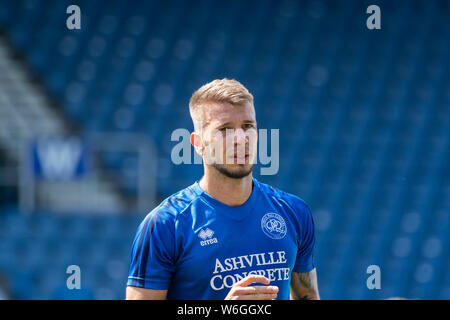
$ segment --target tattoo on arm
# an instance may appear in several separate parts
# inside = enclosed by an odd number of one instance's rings
[[[291,298],[301,300],[316,300],[320,299],[318,290],[316,269],[309,272],[303,273],[292,272],[291,279]]]

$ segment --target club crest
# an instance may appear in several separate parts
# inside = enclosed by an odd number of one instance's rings
[[[261,222],[261,227],[264,233],[269,237],[273,239],[281,239],[285,237],[287,230],[286,224],[284,220],[279,214],[275,213],[267,213],[262,217]]]

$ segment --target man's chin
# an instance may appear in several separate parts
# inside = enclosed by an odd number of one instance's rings
[[[241,179],[246,177],[252,172],[254,165],[255,164],[239,165],[233,165],[234,168],[229,168],[223,165],[215,164],[213,165],[212,165],[215,169],[225,176],[232,179]]]

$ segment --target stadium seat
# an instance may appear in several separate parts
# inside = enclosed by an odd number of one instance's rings
[[[254,95],[259,128],[280,128],[280,167],[277,176],[261,176],[255,166],[256,178],[302,197],[311,208],[317,229],[316,260],[321,296],[325,299],[383,299],[395,296],[411,298],[446,299],[450,297],[448,218],[450,207],[449,137],[450,133],[450,83],[448,54],[450,49],[450,1],[395,1],[383,1],[383,29],[372,32],[365,28],[365,13],[364,1],[202,1],[197,2],[175,1],[75,1],[83,10],[82,30],[69,30],[60,26],[70,0],[48,4],[46,0],[4,2],[0,11],[0,27],[15,50],[61,108],[61,114],[83,134],[106,131],[140,132],[156,142],[160,167],[157,176],[158,196],[160,200],[201,178],[202,166],[174,165],[170,159],[172,131],[178,128],[192,129],[188,106],[190,96],[196,88],[215,78],[235,78],[243,82]],[[145,215],[117,217],[61,216],[46,212],[25,217],[16,207],[0,211],[0,268],[10,275],[17,295],[24,298],[122,298],[131,244],[138,225]],[[64,273],[54,281],[51,272],[59,272],[70,264],[85,265],[86,291],[74,293],[63,286]],[[366,287],[367,267],[373,264],[381,266],[383,291],[370,290]],[[120,154],[107,153],[101,164],[106,168],[134,167],[133,161]],[[124,196],[136,195],[135,174],[128,172],[117,179]],[[14,270],[17,262],[37,269],[51,268],[37,280],[23,270]]]

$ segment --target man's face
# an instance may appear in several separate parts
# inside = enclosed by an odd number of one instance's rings
[[[256,161],[257,141],[257,127],[254,108],[252,104],[246,103],[239,105],[234,105],[227,103],[211,103],[203,108],[203,131],[201,132],[202,142],[204,148],[203,157],[204,161],[221,173],[230,178],[240,179],[250,174]]]

